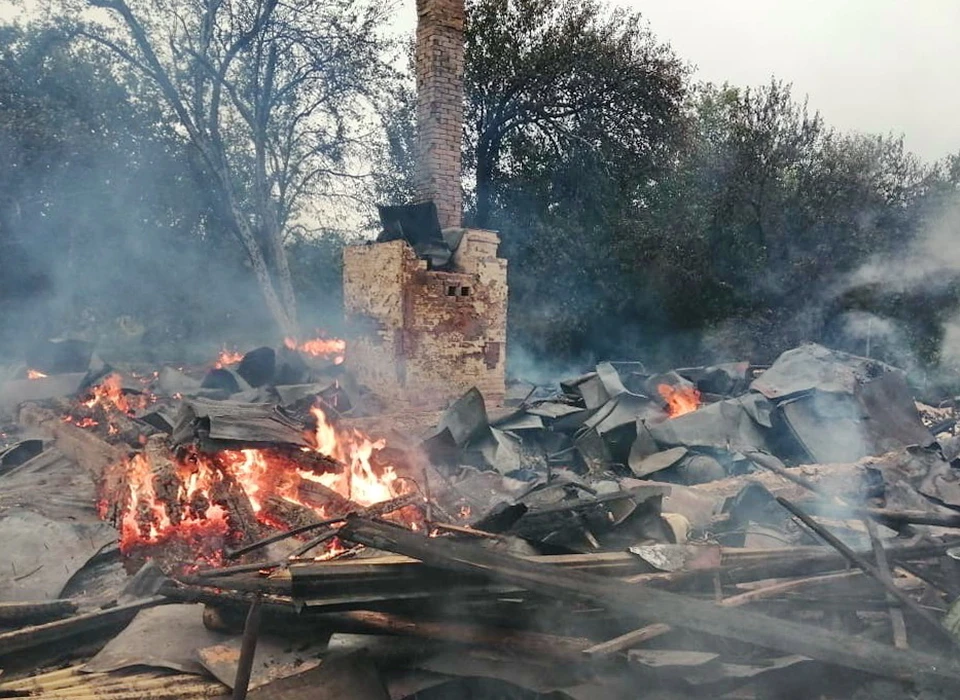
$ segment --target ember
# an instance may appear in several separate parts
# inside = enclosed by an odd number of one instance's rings
[[[96,386],[91,389],[88,398],[82,401],[83,405],[90,409],[100,405],[106,409],[113,408],[127,414],[131,414],[136,410],[146,408],[153,400],[149,394],[129,394],[124,392],[122,385],[122,378],[117,372],[108,375]]]
[[[89,428],[98,426],[99,422],[90,417],[85,417],[77,419],[72,416],[68,415],[62,418],[63,422],[72,423],[78,427],[83,428]]]
[[[228,350],[225,345],[222,349],[214,366],[217,369],[223,369],[230,366],[239,364],[242,360],[245,354],[232,350]]]
[[[667,404],[667,410],[670,417],[674,418],[695,411],[700,407],[701,401],[701,397],[700,393],[696,388],[690,387],[675,387],[668,384],[659,384],[657,388],[658,392]]]
[[[45,378],[49,376],[44,373],[37,370],[31,369],[27,369],[27,378],[32,380],[37,379]]]

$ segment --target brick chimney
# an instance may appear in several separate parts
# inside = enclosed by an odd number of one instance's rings
[[[442,228],[462,226],[461,149],[463,118],[464,29],[465,0],[417,0],[418,20],[415,57],[418,106],[418,145],[416,178],[417,196],[420,201],[433,200],[437,207]]]

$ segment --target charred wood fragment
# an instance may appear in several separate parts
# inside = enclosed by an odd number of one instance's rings
[[[340,533],[343,539],[383,550],[416,557],[428,565],[447,570],[479,573],[492,580],[513,584],[574,603],[589,602],[624,615],[656,621],[702,633],[733,639],[887,677],[958,682],[960,678],[960,663],[942,656],[897,649],[860,638],[840,635],[813,627],[748,611],[719,607],[710,602],[574,571],[562,571],[482,548],[473,543],[453,542],[440,538],[427,538],[405,529],[378,522],[351,518]]]
[[[270,495],[263,503],[261,515],[269,521],[280,523],[292,529],[319,524],[322,519],[310,508],[275,495]]]
[[[52,621],[66,617],[77,611],[78,605],[73,601],[64,599],[39,602],[8,602],[0,603],[0,627],[14,627],[27,624],[35,624]]]
[[[260,527],[252,505],[242,486],[226,472],[222,472],[220,480],[216,481],[211,489],[210,498],[213,504],[221,506],[227,512],[228,524],[232,532],[237,534],[241,543],[246,544],[255,540],[260,536]]]

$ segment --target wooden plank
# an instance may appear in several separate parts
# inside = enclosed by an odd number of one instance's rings
[[[943,639],[956,647],[960,649],[960,641],[948,630],[941,623],[935,616],[905,593],[895,586],[891,578],[884,577],[880,570],[848,547],[827,529],[815,521],[790,501],[782,497],[777,497],[777,501],[795,516],[807,527],[833,547],[852,563],[858,567],[875,580],[885,587],[888,593],[908,609],[922,619]]]
[[[111,445],[90,432],[64,421],[53,412],[33,404],[26,404],[21,407],[19,414],[19,421],[22,425],[38,429],[56,440],[57,448],[91,475],[98,484],[109,466],[122,463],[129,454],[129,450]],[[105,488],[104,494],[112,494],[109,483]]]
[[[725,607],[737,607],[749,603],[807,587],[811,585],[817,585],[838,580],[847,580],[854,576],[862,575],[860,571],[852,571],[811,577],[776,583],[749,591],[721,600],[718,604]],[[584,654],[594,658],[598,658],[628,649],[672,631],[674,627],[661,623],[654,623],[624,634],[584,650]]]
[[[474,544],[425,537],[404,529],[382,523],[350,518],[341,533],[343,539],[417,558],[429,565],[448,570],[478,572],[493,580],[520,585],[539,594],[552,595],[571,602],[589,602],[627,616],[665,623],[703,633],[737,640],[883,676],[905,679],[934,678],[960,682],[960,663],[952,659],[908,650],[899,650],[861,638],[848,637],[809,626],[748,611],[720,607],[712,603],[576,571],[563,571],[484,549]]]

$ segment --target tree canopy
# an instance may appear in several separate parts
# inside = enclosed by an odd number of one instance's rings
[[[359,151],[367,120],[365,109],[375,102],[390,71],[384,61],[387,42],[382,33],[384,6],[364,0],[109,0],[64,0],[55,3],[72,21],[75,33],[108,52],[118,64],[147,82],[149,89],[187,139],[197,179],[209,189],[220,218],[242,247],[272,315],[283,334],[298,335],[297,306],[284,240],[301,221],[306,201],[330,192],[336,179],[350,177],[348,160]],[[107,11],[92,20],[83,11],[89,6]]]
[[[751,88],[695,83],[689,66],[634,13],[612,9],[600,0],[467,0],[464,147],[466,223],[499,230],[510,271],[509,347],[543,362],[570,363],[603,358],[640,358],[654,365],[740,359],[762,362],[801,340],[816,340],[861,353],[868,335],[874,355],[896,363],[936,367],[959,326],[957,264],[937,252],[957,229],[960,185],[960,154],[929,164],[910,154],[898,136],[837,132],[781,79]],[[314,209],[346,194],[353,209],[410,201],[415,138],[413,79],[394,67],[392,42],[384,33],[391,6],[361,0],[46,0],[52,12],[35,26],[0,26],[0,149],[10,157],[0,173],[0,319],[7,339],[23,332],[53,334],[131,320],[125,331],[172,343],[244,327],[295,332],[307,311],[339,317],[341,235],[318,235]],[[373,163],[379,170],[375,188],[356,189],[357,174]],[[926,270],[933,272],[902,275],[896,261]]]

